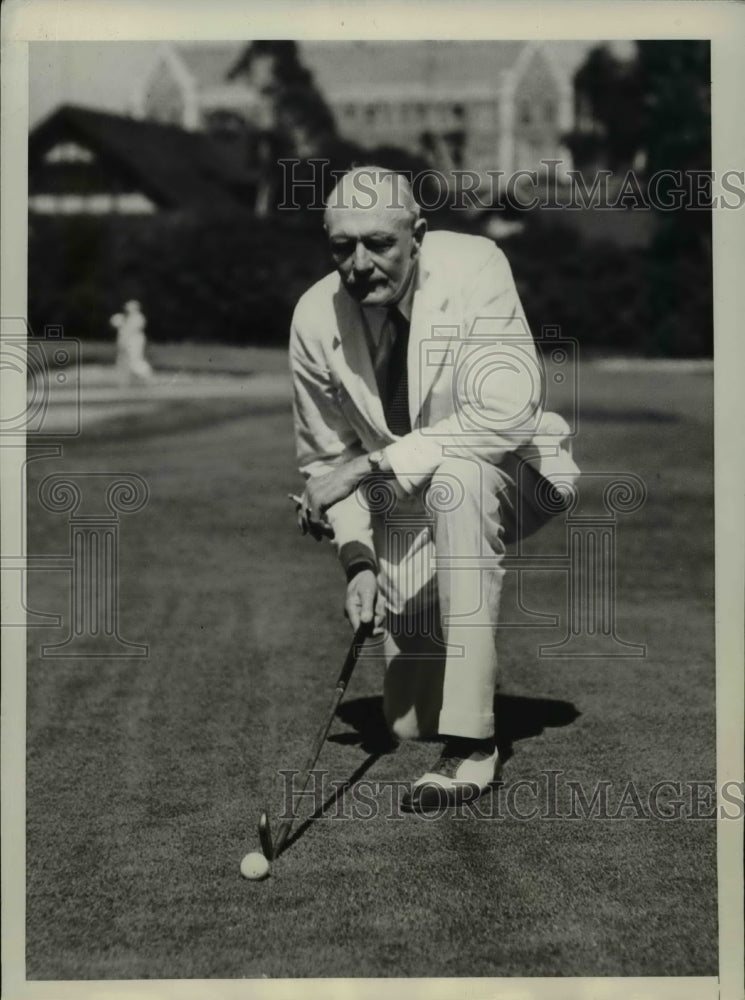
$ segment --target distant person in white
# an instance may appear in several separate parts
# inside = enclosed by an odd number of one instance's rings
[[[126,383],[150,381],[153,375],[152,367],[145,358],[146,337],[145,332],[146,319],[140,308],[140,303],[136,300],[129,300],[124,305],[124,312],[113,315],[110,319],[110,323],[117,331],[117,353],[116,366],[121,380]]]

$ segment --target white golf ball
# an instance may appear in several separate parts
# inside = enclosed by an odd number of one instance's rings
[[[258,852],[251,852],[244,856],[241,862],[240,867],[241,874],[247,879],[254,880],[259,880],[265,878],[269,874],[270,868],[269,862],[264,855]]]

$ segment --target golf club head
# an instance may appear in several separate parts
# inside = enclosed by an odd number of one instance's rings
[[[273,859],[273,848],[271,832],[267,813],[262,811],[258,824],[258,833],[262,852],[270,863]]]

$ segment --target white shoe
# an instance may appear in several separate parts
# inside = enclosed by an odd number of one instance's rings
[[[481,795],[501,775],[501,762],[493,740],[478,741],[461,738],[452,738],[447,741],[432,771],[427,772],[415,781],[410,792],[404,793],[400,804],[403,811],[412,812],[424,812],[437,810],[473,801]]]

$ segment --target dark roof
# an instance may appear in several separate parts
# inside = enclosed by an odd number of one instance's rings
[[[159,206],[170,208],[187,207],[230,208],[240,204],[240,189],[250,185],[255,176],[233,151],[220,141],[204,133],[187,131],[177,126],[132,118],[71,105],[63,105],[33,129],[30,136],[29,158],[31,167],[36,156],[41,155],[50,143],[74,136],[110,161],[115,163]]]

